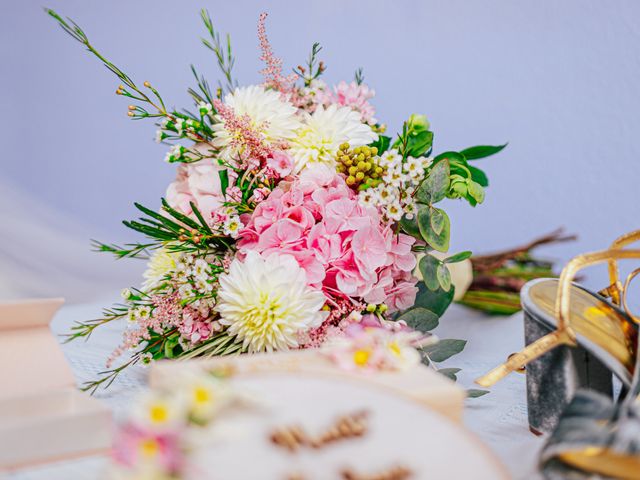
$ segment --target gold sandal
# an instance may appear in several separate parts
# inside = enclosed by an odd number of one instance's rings
[[[619,280],[618,259],[640,259],[640,250],[625,250],[626,245],[640,240],[640,229],[616,239],[609,250],[580,255],[571,260],[563,270],[559,279],[537,279],[526,284],[521,293],[524,316],[526,348],[512,356],[503,364],[476,380],[480,386],[489,387],[510,373],[522,369],[526,364],[528,410],[530,429],[536,434],[550,432],[556,425],[561,413],[579,388],[588,388],[612,397],[612,374],[616,375],[626,388],[630,385],[635,366],[639,320],[629,312],[626,294],[629,284],[640,272],[640,268],[633,271],[622,284]],[[607,262],[611,285],[596,294],[572,282],[578,272],[585,267]]]

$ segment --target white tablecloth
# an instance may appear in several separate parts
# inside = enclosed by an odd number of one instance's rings
[[[467,400],[464,421],[467,427],[485,442],[504,463],[516,479],[537,479],[535,471],[538,454],[543,440],[529,432],[527,424],[524,375],[513,374],[491,389],[491,393],[480,398]],[[510,317],[489,317],[453,304],[445,315],[435,333],[441,338],[459,338],[469,340],[463,352],[445,362],[442,366],[463,368],[458,375],[459,383],[465,387],[474,388],[473,379],[503,361],[507,355],[522,347],[523,341],[521,314]],[[95,332],[88,344],[81,341],[64,344],[63,349],[79,382],[94,378],[104,367],[104,360],[119,342],[122,326],[114,323]],[[56,463],[5,475],[6,480],[80,480],[100,478],[107,462],[105,457],[90,457],[79,460]],[[136,366],[124,374],[107,390],[100,391],[95,395],[112,408],[117,418],[123,414],[131,397],[144,386],[145,370]],[[52,328],[56,334],[64,334],[75,321],[99,317],[102,306],[110,304],[108,299],[104,304],[77,305],[64,307],[55,317]]]

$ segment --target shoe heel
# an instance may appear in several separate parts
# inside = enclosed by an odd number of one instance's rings
[[[573,347],[562,345],[530,362],[526,367],[526,374],[528,417],[530,430],[537,435],[549,433],[555,429],[561,414],[579,388],[591,389],[612,397],[613,392],[611,371],[599,360],[579,345]],[[557,328],[524,308],[524,319],[525,341],[527,346]]]

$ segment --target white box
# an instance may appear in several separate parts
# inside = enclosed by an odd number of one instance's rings
[[[63,299],[43,299],[0,303],[0,412],[0,469],[13,469],[40,463],[108,451],[111,446],[112,427],[110,410],[100,402],[87,394],[77,391],[73,374],[56,339],[48,327],[53,315],[63,303]]]

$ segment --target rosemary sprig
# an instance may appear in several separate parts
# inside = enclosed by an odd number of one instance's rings
[[[218,66],[223,74],[225,79],[227,91],[232,92],[238,86],[238,82],[233,78],[232,71],[235,61],[232,51],[230,35],[226,34],[226,47],[220,40],[220,35],[215,29],[211,18],[207,10],[203,8],[200,13],[203,22],[211,39],[201,38],[203,45],[214,53],[217,61]],[[220,87],[222,90],[222,84],[220,83]]]

